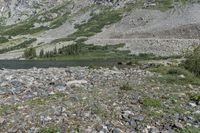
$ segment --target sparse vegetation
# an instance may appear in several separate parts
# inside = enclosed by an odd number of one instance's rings
[[[186,69],[193,73],[197,76],[200,76],[200,48],[199,46],[197,47],[193,50],[192,51],[188,51],[185,56],[186,60],[180,65],[183,65],[185,68]]]
[[[141,104],[146,107],[161,107],[161,103],[159,99],[152,98],[148,97],[143,97],[145,98],[141,98],[140,101]]]
[[[189,128],[185,128],[177,131],[174,133],[199,133],[200,131],[200,129],[199,128],[191,127],[187,127]]]
[[[0,54],[1,54],[11,51],[20,49],[25,48],[26,48],[32,43],[36,41],[35,37],[34,39],[31,39],[23,42],[17,45],[11,47],[0,49]]]
[[[45,26],[35,27],[34,24],[35,22],[39,22],[41,21],[36,18],[40,15],[40,14],[30,18],[30,19],[27,20],[19,24],[15,24],[8,27],[9,26],[3,27],[2,28],[2,29],[0,33],[0,35],[4,35],[15,36],[19,35],[32,34],[47,30],[59,27],[61,25],[67,20],[69,13],[68,11],[65,11],[65,13],[59,17],[58,17],[50,23],[50,26]],[[54,11],[59,10],[62,8],[66,7],[64,5],[63,7],[59,7],[59,9],[54,9]],[[53,8],[52,11],[53,13]]]
[[[41,129],[40,129],[38,133],[60,133],[60,129],[56,127],[52,126],[50,127],[45,127]]]
[[[1,105],[0,108],[0,115],[2,115],[4,113],[13,112],[11,111],[16,111],[17,109],[17,105]]]
[[[120,87],[120,90],[125,90],[126,91],[133,90],[133,89],[128,83],[123,85]]]
[[[97,33],[101,32],[101,31],[104,26],[112,24],[118,22],[120,20],[121,20],[123,12],[119,10],[111,10],[107,9],[98,14],[92,14],[92,18],[86,23],[80,24],[81,25],[77,25],[74,27],[78,30],[77,31],[68,37],[73,40],[74,40],[79,37],[86,36],[84,37],[89,37],[95,35]]]
[[[155,72],[162,74],[162,76],[157,78],[159,79],[158,80],[163,83],[176,84],[192,84],[199,85],[200,83],[200,79],[194,75],[194,74],[183,68],[179,67],[162,66],[158,67],[154,67],[149,69],[150,71]]]
[[[172,4],[173,4],[172,0],[156,0],[157,6],[160,10],[166,10],[170,8],[172,8]]]

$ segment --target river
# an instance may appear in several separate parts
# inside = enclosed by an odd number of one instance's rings
[[[116,65],[117,65],[117,61],[111,60],[84,60],[76,61],[78,60],[72,61],[74,60],[66,61],[54,61],[47,60],[43,61],[33,60],[0,60],[0,68],[13,69],[29,69],[34,67],[39,68],[46,68],[53,67],[62,68],[76,66],[88,66],[92,65],[96,66],[109,67]]]

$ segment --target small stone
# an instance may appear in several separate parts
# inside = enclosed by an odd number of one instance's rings
[[[142,115],[136,115],[138,116],[134,116],[133,119],[137,121],[142,121],[146,118]]]
[[[0,118],[0,125],[3,125],[4,124],[6,120],[4,118]]]
[[[197,106],[196,103],[192,103],[192,102],[188,104],[192,107],[196,107]]]
[[[192,85],[190,83],[188,86],[190,89],[194,89]]]
[[[133,120],[129,122],[129,125],[134,128],[138,127],[137,126],[137,122],[136,124],[135,120]]]
[[[156,127],[152,127],[149,132],[152,133],[160,133],[160,132]]]
[[[180,78],[184,79],[186,77],[183,75],[179,75]]]
[[[53,95],[56,93],[52,91],[48,94]]]
[[[124,133],[118,128],[114,128],[112,131],[112,133]]]
[[[184,128],[182,124],[181,123],[176,121],[174,125],[176,128],[183,129]]]

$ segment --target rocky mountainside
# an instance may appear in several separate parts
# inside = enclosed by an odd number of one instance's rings
[[[65,46],[75,44],[77,39],[86,38],[82,43],[102,46],[112,44],[110,45],[122,43],[126,45],[120,50],[128,50],[133,54],[147,53],[159,56],[169,56],[180,55],[182,51],[193,45],[199,43],[200,30],[200,20],[199,16],[200,10],[200,6],[197,0],[165,0],[161,1],[153,0],[146,0],[142,1],[136,0],[49,0],[33,0],[29,1],[21,0],[0,0],[0,20],[1,26],[0,33],[1,37],[0,42],[0,59],[5,59],[22,58],[24,50],[30,47],[34,47],[38,56],[42,49],[45,53],[52,52],[55,48],[60,49]],[[25,43],[30,42],[24,46],[23,44]]]

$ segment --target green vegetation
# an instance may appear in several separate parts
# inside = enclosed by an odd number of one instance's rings
[[[36,20],[37,19],[32,19],[34,18],[30,19],[29,21],[26,21],[20,24],[13,25],[9,27],[5,27],[3,31],[0,32],[0,35],[6,35],[13,36],[20,35],[31,34],[36,33],[43,30],[47,30],[48,28],[49,27],[40,26],[42,27],[34,28],[34,23]]]
[[[148,107],[161,107],[161,103],[159,99],[152,98],[148,97],[143,97],[145,98],[140,99],[140,102],[143,106]]]
[[[60,133],[60,129],[59,128],[54,126],[49,126],[51,127],[45,127],[41,129],[40,129],[38,133]]]
[[[3,43],[5,43],[9,41],[8,39],[4,37],[0,37],[0,44]]]
[[[47,96],[45,97],[40,97],[32,99],[29,100],[24,103],[31,106],[35,106],[44,105],[50,103],[54,101],[57,101],[58,98],[64,98],[66,95],[62,93],[55,93],[57,94]]]
[[[0,54],[1,54],[11,51],[20,49],[25,48],[26,48],[32,43],[36,41],[38,39],[33,38],[35,39],[31,39],[23,42],[18,45],[6,48],[2,49],[0,49]]]
[[[77,43],[75,44],[66,46],[55,51],[55,50],[50,52],[46,52],[40,59],[44,59],[48,58],[53,59],[90,59],[123,59],[129,56],[129,51],[122,51],[116,50],[119,48],[124,46],[124,44],[112,45],[101,46],[89,45],[81,43]]]
[[[77,25],[74,27],[78,30],[77,31],[68,37],[72,40],[74,40],[79,37],[86,36],[84,37],[89,37],[95,35],[97,33],[101,32],[102,28],[104,28],[104,26],[112,24],[118,22],[120,20],[121,20],[123,12],[119,10],[112,10],[106,9],[101,12],[102,13],[96,14],[92,14],[92,18],[86,23],[78,25]]]
[[[186,69],[195,74],[195,75],[200,77],[200,48],[199,46],[197,47],[192,51],[188,51],[185,56],[186,59],[182,64],[185,68]]]
[[[197,103],[197,105],[200,101],[200,93],[196,94],[192,94],[190,97],[190,101],[191,100]]]
[[[157,78],[159,79],[158,80],[163,83],[176,84],[192,84],[199,85],[200,83],[200,79],[194,75],[194,74],[183,68],[179,67],[163,66],[159,66],[161,67],[154,67],[149,69],[150,71],[155,72],[162,74],[162,76]]]
[[[68,11],[66,11],[66,4],[65,5],[55,8],[51,9],[50,12],[57,12],[61,11],[61,13],[63,13],[64,11],[64,14],[59,14],[61,15],[58,17],[54,19],[56,20],[48,20],[50,21],[52,21],[48,27],[46,26],[34,27],[34,23],[39,23],[42,21],[37,19],[40,15],[44,15],[44,18],[47,12],[41,13],[43,14],[39,14],[36,16],[32,17],[29,19],[19,24],[15,24],[8,27],[9,26],[2,26],[0,31],[0,35],[4,35],[15,36],[19,35],[32,34],[47,30],[59,27],[61,25],[68,19],[68,15],[71,13]],[[65,10],[63,10],[64,8]]]
[[[18,106],[16,105],[1,105],[0,108],[0,115],[5,114],[3,113],[8,113],[14,111],[16,111]]]
[[[35,48],[29,48],[25,50],[24,53],[24,57],[28,59],[34,59],[32,58],[36,57],[36,52]]]
[[[166,10],[170,8],[172,8],[172,3],[173,5],[172,0],[156,0],[157,5],[158,3],[157,7],[161,10]]]
[[[66,20],[68,19],[70,12],[66,12],[65,14],[59,17],[55,20],[53,22],[52,21],[50,25],[51,29],[57,28],[58,27],[65,23]]]
[[[123,85],[120,87],[120,90],[125,90],[126,91],[133,90],[133,89],[128,83]]]
[[[190,127],[176,131],[176,133],[199,133],[200,131],[200,129],[198,128],[193,127]]]

